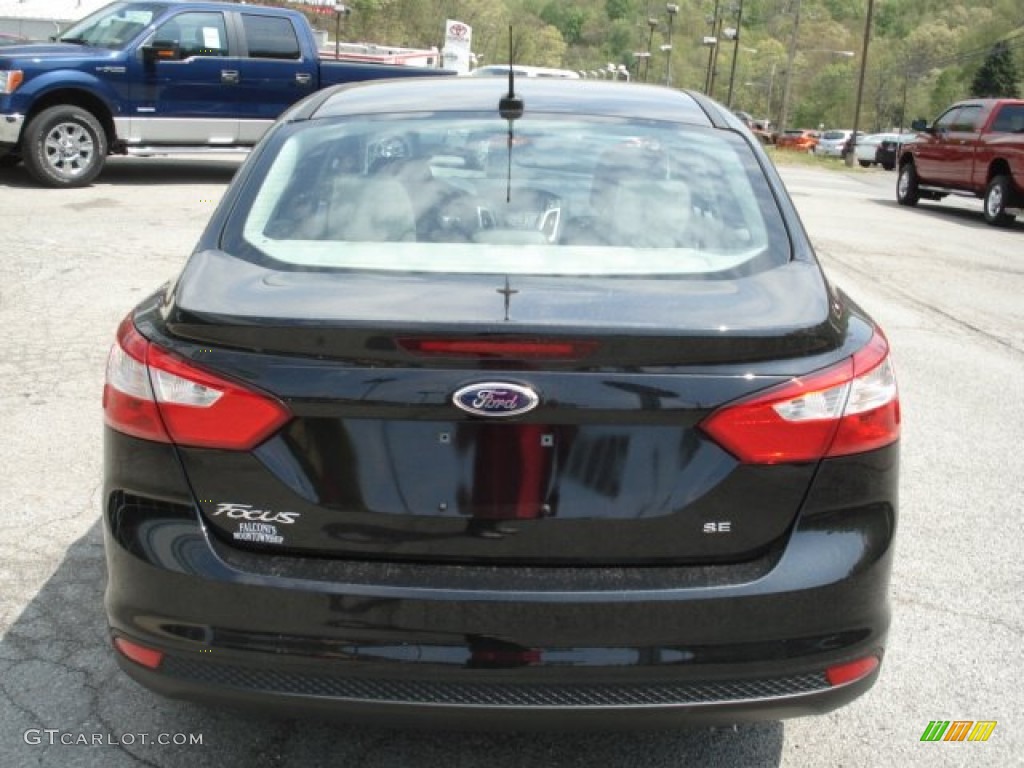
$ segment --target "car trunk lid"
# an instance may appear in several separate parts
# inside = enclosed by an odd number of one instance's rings
[[[745,466],[702,431],[699,422],[721,405],[834,361],[845,333],[816,265],[798,262],[746,276],[717,280],[459,276],[357,273],[276,272],[213,253],[194,260],[176,288],[163,320],[138,317],[140,329],[154,341],[206,368],[274,395],[294,414],[288,425],[250,452],[182,447],[181,456],[210,530],[239,546],[318,556],[453,562],[636,564],[735,561],[754,557],[780,540],[794,520],[816,465]],[[519,390],[536,394],[536,406],[510,416],[459,407],[453,398],[463,390],[506,397]],[[223,297],[216,276],[229,265],[246,273],[231,278],[245,290]]]

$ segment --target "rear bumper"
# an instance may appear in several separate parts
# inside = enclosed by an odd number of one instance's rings
[[[689,685],[599,684],[573,681],[545,684],[524,684],[512,679],[462,685],[424,680],[413,671],[398,680],[381,676],[336,678],[311,669],[304,673],[273,672],[247,664],[217,665],[204,662],[201,678],[181,674],[188,663],[175,659],[169,666],[174,673],[152,672],[119,656],[120,667],[140,684],[162,695],[242,711],[401,726],[497,730],[658,729],[690,725],[718,725],[816,715],[839,708],[866,692],[876,682],[877,670],[866,678],[840,687],[796,692],[788,687],[801,682],[796,678],[779,678],[767,681],[726,681]],[[268,663],[280,668],[280,661],[271,658]],[[751,695],[737,695],[746,687]],[[805,685],[813,676],[804,676]]]
[[[135,477],[159,477],[141,469],[176,466],[172,449],[132,440],[129,463],[108,460],[105,531],[109,577],[106,602],[112,633],[166,653],[156,671],[118,656],[125,671],[150,689],[171,697],[296,714],[430,722],[493,727],[664,726],[680,722],[721,723],[828,712],[867,691],[878,673],[832,687],[825,676],[826,668],[870,655],[882,658],[889,620],[887,595],[895,518],[896,447],[824,464],[799,521],[784,548],[745,565],[633,569],[440,566],[273,557],[240,552],[212,538],[200,522],[181,478],[142,487],[126,486],[119,467]],[[107,435],[109,444],[131,439]]]

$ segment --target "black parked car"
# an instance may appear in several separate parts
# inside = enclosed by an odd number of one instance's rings
[[[434,718],[450,727],[479,719],[496,726],[601,722],[615,726],[737,721],[825,712],[867,691],[879,673],[889,621],[888,587],[897,512],[899,404],[886,338],[870,318],[826,279],[780,181],[759,145],[727,110],[695,93],[613,82],[522,80],[510,99],[500,78],[368,83],[315,94],[282,117],[239,171],[179,278],[135,308],[122,323],[110,357],[104,396],[106,452],[103,514],[109,574],[106,604],[117,659],[136,681],[171,697],[346,716]]]

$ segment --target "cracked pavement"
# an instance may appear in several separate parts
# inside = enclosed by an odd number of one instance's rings
[[[0,261],[0,472],[0,573],[0,766],[27,766],[224,766],[348,765],[361,766],[744,766],[1011,765],[1024,750],[1021,533],[1024,410],[1024,222],[1004,232],[984,225],[977,201],[945,201],[911,210],[894,205],[894,174],[786,168],[783,173],[828,272],[883,324],[892,342],[904,407],[902,506],[893,589],[895,617],[881,680],[866,697],[827,716],[728,728],[645,733],[507,734],[413,731],[274,719],[159,699],[120,674],[109,649],[102,603],[105,576],[100,525],[101,395],[105,358],[117,324],[133,304],[175,275],[237,166],[237,159],[117,158],[94,186],[81,190],[47,190],[34,187],[22,169],[0,171],[5,246]],[[920,734],[933,719],[998,720],[989,743],[919,743]],[[202,734],[202,745],[144,744],[160,734]]]

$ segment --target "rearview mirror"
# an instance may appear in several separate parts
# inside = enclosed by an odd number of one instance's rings
[[[924,132],[928,130],[928,124],[926,120],[919,119],[912,121],[911,125],[911,129],[915,131]]]
[[[173,61],[181,59],[181,52],[179,44],[175,42],[168,42],[154,41],[152,44],[142,47],[143,57],[145,62],[151,64],[157,61]]]

